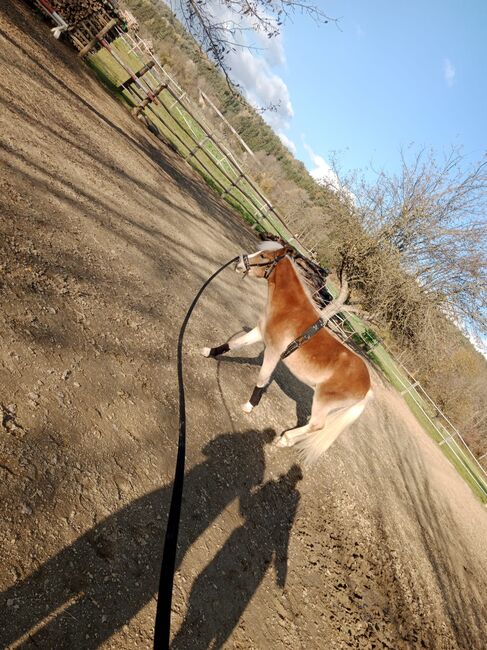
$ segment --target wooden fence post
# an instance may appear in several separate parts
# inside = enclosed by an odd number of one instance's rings
[[[146,97],[135,107],[131,110],[133,114],[136,118],[142,110],[143,111],[149,103],[156,101],[159,94],[167,87],[167,83],[161,83],[156,89],[147,91]]]
[[[205,137],[199,142],[197,144],[193,149],[189,151],[188,155],[186,156],[186,160],[188,160],[196,154],[198,150],[203,148],[203,145],[206,141],[211,140],[211,136],[207,135],[205,135]]]
[[[243,173],[240,173],[238,177],[233,181],[231,183],[224,191],[221,196],[224,197],[225,195],[230,193],[233,188],[237,186],[239,182],[243,177]]]
[[[89,52],[103,37],[107,33],[117,24],[117,19],[112,19],[105,25],[88,44],[79,51],[78,56],[82,57],[89,53]]]
[[[155,61],[151,60],[141,68],[135,72],[135,76],[140,79],[143,76],[155,65]],[[135,83],[133,78],[129,76],[129,79],[119,85],[119,89],[127,88],[129,91],[131,84]]]

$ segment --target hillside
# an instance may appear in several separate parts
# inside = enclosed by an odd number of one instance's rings
[[[253,150],[257,152],[263,152],[279,162],[288,181],[294,183],[309,194],[312,200],[325,207],[335,199],[333,193],[320,186],[309,174],[302,162],[294,158],[262,116],[252,108],[240,93],[238,88],[231,89],[223,75],[219,71],[207,58],[194,41],[187,33],[166,4],[161,0],[125,0],[125,3],[138,18],[141,25],[141,31],[151,39],[162,61],[176,76],[179,81],[197,101],[200,89],[206,90],[217,103],[225,116]]]

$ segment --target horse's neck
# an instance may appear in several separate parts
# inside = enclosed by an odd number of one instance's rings
[[[314,309],[312,302],[291,260],[286,258],[277,265],[269,280],[268,308],[279,306],[284,309],[288,309],[288,305],[294,307],[298,307],[302,309]]]

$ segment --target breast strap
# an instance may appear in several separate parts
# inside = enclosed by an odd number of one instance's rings
[[[291,342],[280,356],[281,360],[284,359],[294,352],[305,343],[310,339],[319,331],[325,326],[325,321],[320,317],[316,322],[307,329],[306,329],[304,333],[299,336]]]

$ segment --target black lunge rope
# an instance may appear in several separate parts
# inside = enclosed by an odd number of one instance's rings
[[[228,266],[237,261],[240,257],[235,257],[222,266],[206,280],[194,298],[186,314],[179,333],[177,352],[177,369],[179,396],[179,432],[177,458],[171,501],[165,538],[160,577],[154,635],[154,650],[169,650],[171,607],[176,555],[184,478],[186,435],[186,425],[185,402],[182,362],[182,348],[185,331],[193,310],[204,290],[216,276]]]

